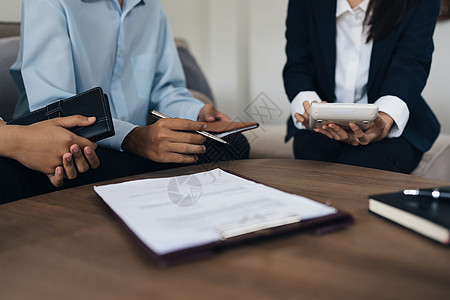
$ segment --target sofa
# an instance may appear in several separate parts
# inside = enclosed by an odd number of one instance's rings
[[[0,115],[3,119],[7,120],[11,119],[17,99],[17,91],[9,73],[9,68],[16,59],[19,46],[20,23],[5,23],[0,22]],[[250,155],[251,158],[294,158],[292,140],[288,143],[284,143],[285,124],[279,125],[274,124],[270,125],[265,125],[255,130],[244,133],[247,137],[251,146]],[[441,134],[433,146],[423,157],[418,167],[412,174],[418,176],[446,181],[450,182],[450,134]],[[214,96],[206,79],[190,50],[186,41],[182,39],[176,38],[175,40],[186,77],[187,85],[193,96],[206,103],[215,103]]]

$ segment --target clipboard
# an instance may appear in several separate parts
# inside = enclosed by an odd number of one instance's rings
[[[219,254],[219,252],[225,250],[230,247],[235,247],[244,244],[248,244],[253,242],[285,237],[297,233],[307,233],[319,236],[337,231],[342,230],[350,226],[354,223],[354,219],[350,214],[339,211],[334,215],[303,221],[294,222],[272,227],[260,228],[254,231],[220,240],[216,242],[181,250],[163,255],[159,255],[146,246],[112,209],[108,207],[109,211],[121,224],[124,228],[140,246],[155,264],[163,268],[212,258]],[[286,221],[291,220],[288,216]]]
[[[193,246],[186,247],[165,253],[158,253],[147,244],[143,240],[131,227],[111,206],[111,203],[107,203],[102,195],[96,190],[102,200],[113,214],[142,247],[145,251],[157,265],[164,267],[210,258],[226,248],[259,240],[268,240],[295,233],[306,232],[316,235],[321,235],[338,230],[343,229],[353,224],[353,219],[351,215],[337,210],[333,213],[319,217],[302,220],[302,218],[295,214],[283,214],[266,216],[258,213],[245,214],[236,222],[224,224],[215,228],[219,237],[217,240]]]
[[[229,247],[233,247],[257,241],[268,240],[275,238],[281,238],[296,233],[302,232],[317,235],[322,235],[344,229],[354,223],[352,216],[346,213],[339,212],[334,215],[315,219],[290,223],[291,216],[287,216],[286,220],[280,219],[280,222],[286,221],[286,224],[273,227],[261,228],[254,231],[224,239],[216,243],[213,243],[198,247],[183,250],[164,255],[157,255],[146,247],[154,261],[159,265],[163,267],[190,262],[197,260],[211,258],[218,254],[220,250],[224,250]]]

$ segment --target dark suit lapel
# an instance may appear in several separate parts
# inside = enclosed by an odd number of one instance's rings
[[[369,75],[368,87],[367,87],[369,98],[371,98],[371,89],[375,81],[378,72],[380,67],[386,58],[390,57],[392,49],[389,49],[390,45],[392,45],[392,39],[394,38],[392,34],[387,37],[381,40],[373,42],[373,46],[372,50],[370,66]]]
[[[374,41],[372,51],[370,67],[369,74],[368,91],[369,99],[370,101],[372,89],[371,89],[375,83],[379,80],[384,80],[384,78],[380,78],[376,75],[379,73],[381,66],[384,66],[383,69],[390,63],[386,61],[392,59],[392,56],[398,42],[398,40],[406,25],[409,24],[410,20],[413,15],[414,10],[410,8],[399,26],[392,31],[388,36],[378,41]],[[378,95],[372,95],[374,97],[378,97]]]
[[[337,1],[333,0],[311,0],[310,2],[312,6],[314,15],[314,21],[316,26],[318,39],[321,46],[320,49],[313,49],[313,51],[322,51],[323,57],[327,70],[327,78],[334,95],[335,79],[336,55],[336,5]]]

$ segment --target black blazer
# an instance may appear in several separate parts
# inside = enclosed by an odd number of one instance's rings
[[[410,111],[410,117],[402,136],[418,149],[424,152],[430,149],[440,130],[440,125],[435,116],[424,100],[421,95],[424,88],[429,74],[434,46],[432,38],[440,8],[440,0],[421,0],[407,11],[400,25],[391,32],[387,37],[380,40],[374,41],[370,65],[368,87],[368,103],[373,103],[382,96],[387,95],[397,96],[406,103]],[[335,102],[336,26],[336,0],[289,0],[286,37],[287,41],[286,52],[288,57],[283,74],[286,92],[291,102],[300,91],[316,91],[323,101]],[[286,141],[290,139],[298,130],[289,117]]]

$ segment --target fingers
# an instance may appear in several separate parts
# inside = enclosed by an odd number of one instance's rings
[[[327,125],[323,125],[322,128],[316,129],[316,131],[325,135],[331,139],[332,139],[350,144],[354,146],[356,146],[360,145],[360,141],[359,140],[355,135],[354,133],[350,133],[348,132],[338,125],[332,123],[332,124]],[[356,124],[353,125],[357,126]]]
[[[49,121],[56,122],[60,126],[64,128],[68,129],[79,126],[89,126],[95,123],[96,119],[95,117],[85,117],[80,115],[71,116],[60,118],[56,118]],[[81,147],[89,146],[96,150],[97,144],[87,139],[79,136],[75,134],[71,133],[72,134],[73,144],[77,144]]]
[[[157,121],[154,125],[157,126],[167,128],[174,131],[198,131],[205,130],[207,125],[205,123],[196,121],[188,120],[189,119],[170,118],[172,119],[161,119]]]
[[[85,158],[83,153],[80,148],[77,144],[71,145],[70,152],[72,155],[75,166],[79,173],[83,173],[89,170],[89,165]],[[68,177],[70,178],[68,179],[74,179],[72,178]]]
[[[50,181],[55,187],[59,187],[62,186],[64,179],[64,174],[63,167],[59,166],[57,167],[56,168],[54,174],[47,174],[48,177]]]
[[[205,104],[201,110],[199,114],[199,121],[207,121],[211,122],[216,120],[215,117],[215,111],[216,113],[214,106],[211,104]]]
[[[230,122],[233,120],[230,117],[225,114],[220,112],[216,110],[215,116],[215,120],[220,121]]]
[[[302,105],[303,105],[304,111],[304,113],[305,119],[309,119],[310,117],[310,110],[311,106],[309,102],[308,101],[304,101]],[[316,102],[315,100],[313,103]]]
[[[100,162],[94,150],[90,146],[86,146],[82,152],[78,145],[75,144],[70,147],[70,151],[72,155],[73,159],[73,163],[76,169],[80,173],[85,173],[90,169],[94,169],[99,168]],[[71,174],[72,176],[67,178],[71,179],[76,178],[76,173],[74,177],[72,172]]]
[[[392,125],[393,121],[391,124],[391,126],[387,127],[387,122],[379,115],[375,120],[373,124],[374,125],[373,128],[381,134],[385,131],[386,131],[386,136]],[[387,117],[391,120],[392,120],[389,116]]]
[[[203,145],[193,145],[181,143],[165,143],[164,147],[159,151],[158,150],[155,159],[156,161],[166,163],[195,163],[198,159],[198,155],[202,154],[206,152],[206,147]]]
[[[388,135],[390,127],[388,128],[386,124],[386,122],[387,121],[383,120],[379,115],[375,120],[373,124],[364,132],[364,139],[361,139],[363,144],[366,145],[372,142],[375,142],[380,141],[386,137]]]
[[[59,118],[54,119],[59,125],[65,128],[71,128],[79,126],[89,126],[95,123],[96,119],[95,117],[86,117],[79,115],[74,115],[76,116],[71,116],[67,117]]]
[[[198,156],[194,155],[188,155],[176,153],[171,153],[167,154],[162,162],[173,163],[186,164],[190,164],[194,163],[198,161]]]
[[[324,125],[323,127],[332,137],[334,139],[338,141],[348,140],[348,135],[345,130],[343,130],[340,126],[333,124],[329,124],[328,126]]]
[[[198,130],[197,128],[202,128],[199,130],[203,130],[206,126],[204,123],[196,122],[187,120],[175,119],[166,119],[160,120],[151,126],[155,127],[154,129],[155,141],[164,142],[186,143],[200,145],[205,144],[206,138],[199,134],[192,132]],[[190,121],[186,124],[183,124],[184,122],[179,123],[179,121]],[[201,124],[205,125],[200,127],[196,124]],[[173,129],[175,128],[185,128],[183,129]],[[195,126],[191,126],[193,122]]]
[[[67,153],[63,155],[63,164],[64,172],[66,176],[67,179],[71,180],[77,178],[77,169],[76,169],[72,153]]]
[[[295,113],[294,116],[297,121],[301,123],[303,123],[305,120],[304,116],[299,113]]]
[[[70,143],[73,144],[79,145],[80,148],[84,148],[84,147],[88,146],[95,150],[96,148],[97,150],[97,144],[93,142],[86,138],[73,134],[73,141]]]
[[[179,143],[184,143],[188,144],[201,145],[205,144],[207,138],[199,134],[187,132],[173,132],[173,131],[169,133],[171,135],[167,138],[170,142]]]
[[[207,121],[205,122],[222,121],[231,122],[232,120],[227,115],[216,110],[212,104],[205,104],[201,110],[200,110],[198,118],[198,121]]]
[[[330,124],[329,126],[339,137],[337,140],[344,142],[345,142],[354,146],[358,146],[361,144],[357,137],[356,137],[354,133],[349,132],[345,130],[341,127],[335,124]],[[355,124],[353,122],[353,125],[357,126],[359,130],[359,127]],[[364,134],[362,131],[361,132]]]
[[[326,136],[331,139],[334,139],[333,135],[330,133],[326,126],[321,127],[323,128],[316,128],[314,131],[322,134]]]
[[[59,187],[63,184],[64,174],[67,179],[72,180],[78,177],[78,173],[83,173],[87,171],[91,168],[94,169],[98,167],[100,163],[98,158],[93,149],[88,146],[84,148],[84,155],[83,153],[78,145],[75,144],[70,147],[70,153],[65,153],[63,156],[63,167],[57,167],[54,175],[48,175],[49,179],[55,187]]]
[[[84,154],[89,164],[91,169],[95,169],[99,167],[100,163],[100,161],[94,150],[91,147],[87,146],[84,149]]]
[[[183,143],[171,143],[168,150],[170,152],[182,154],[193,154],[197,155],[202,154],[206,152],[206,147],[203,145],[195,145]]]
[[[369,136],[366,135],[359,126],[352,122],[350,122],[349,125],[354,135],[358,140],[360,145],[367,145],[370,143],[370,139]]]

